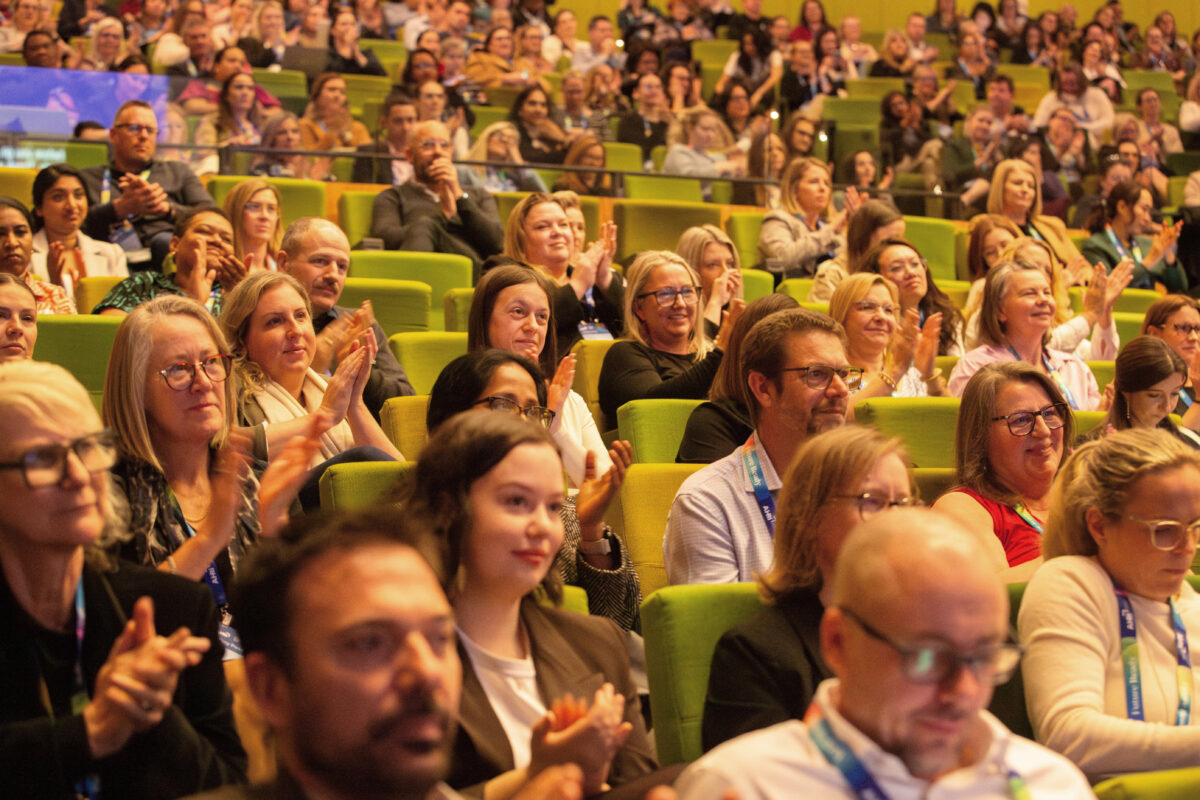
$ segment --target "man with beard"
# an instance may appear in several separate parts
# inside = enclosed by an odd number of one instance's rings
[[[663,546],[667,574],[670,584],[748,582],[772,563],[776,497],[782,485],[781,475],[807,437],[845,423],[849,392],[858,387],[863,371],[848,364],[843,327],[827,316],[802,309],[790,309],[771,314],[754,325],[743,341],[741,371],[754,432],[742,447],[689,477],[680,487],[669,513]]]
[[[1021,650],[1009,637],[1009,596],[977,540],[953,518],[927,509],[899,509],[861,523],[848,537],[838,557],[831,605],[826,609],[820,628],[821,653],[836,677],[822,682],[803,720],[792,720],[735,738],[711,751],[688,769],[675,784],[681,798],[715,798],[733,792],[742,800],[788,796],[854,799],[858,797],[1093,798],[1086,778],[1066,758],[1013,734],[986,710],[995,686],[1005,682],[1017,667]]]
[[[373,331],[378,350],[363,392],[363,400],[369,411],[378,421],[383,404],[392,397],[407,396],[415,393],[402,367],[387,345],[387,338],[368,307],[353,309],[336,305],[343,291],[350,262],[350,245],[344,232],[331,221],[315,217],[305,217],[293,221],[285,231],[277,257],[279,270],[288,273],[303,286],[312,305],[313,325],[318,338],[311,368],[325,375],[331,375],[340,358],[348,354],[348,348],[369,329]]]
[[[383,192],[375,200],[372,214],[371,235],[383,239],[386,248],[410,251],[456,253],[471,258],[478,274],[484,260],[502,251],[504,236],[495,201],[487,191],[481,188],[461,186],[453,160],[449,129],[441,121],[429,120],[416,125],[409,138],[409,159],[413,168],[413,178]]]
[[[209,800],[247,798],[286,800],[444,800],[458,796],[441,782],[448,769],[461,688],[461,673],[453,613],[443,591],[439,550],[429,533],[395,509],[328,517],[306,517],[285,529],[277,539],[264,540],[241,565],[231,602],[236,611],[245,657],[246,682],[261,712],[276,734],[279,773],[273,783],[250,787],[228,787],[202,796]],[[583,775],[576,766],[550,768],[525,788],[540,797],[579,798]]]

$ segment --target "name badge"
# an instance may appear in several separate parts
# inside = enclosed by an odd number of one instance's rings
[[[109,237],[110,242],[116,244],[126,251],[135,251],[143,249],[143,245],[140,240],[135,228],[129,225],[121,225],[112,232]]]
[[[586,321],[578,324],[578,329],[583,339],[590,340],[612,340],[613,336],[602,322]]]

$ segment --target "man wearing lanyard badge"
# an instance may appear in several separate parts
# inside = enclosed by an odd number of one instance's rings
[[[845,423],[849,391],[860,383],[862,371],[847,361],[843,328],[827,316],[802,309],[790,309],[772,314],[759,321],[747,334],[742,347],[741,378],[747,387],[747,400],[755,429],[748,441],[728,456],[691,475],[680,487],[669,513],[663,548],[669,583],[721,583],[753,580],[772,563],[776,496],[782,484],[780,477],[808,437]]]
[[[179,162],[155,159],[158,122],[152,109],[145,101],[133,100],[120,105],[109,133],[113,155],[110,164],[82,169],[90,209],[83,225],[84,232],[96,239],[114,242],[126,250],[131,272],[159,269],[168,252],[176,218],[196,206],[213,205],[214,201],[187,166]]]
[[[719,797],[732,788],[741,800],[783,797],[903,799],[928,798],[1094,798],[1085,776],[1065,758],[1009,731],[986,710],[995,686],[1006,681],[1018,665],[1021,648],[1010,640],[1008,594],[976,539],[953,518],[925,509],[899,509],[861,523],[848,537],[838,558],[832,603],[821,623],[821,651],[836,677],[821,683],[804,720],[792,720],[730,740],[696,762],[675,783],[681,800]]]

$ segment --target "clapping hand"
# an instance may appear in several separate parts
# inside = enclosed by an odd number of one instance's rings
[[[607,778],[612,760],[632,731],[632,725],[624,720],[625,698],[616,692],[612,684],[606,682],[595,694],[590,708],[581,716],[577,716],[578,706],[572,698],[565,698],[561,707],[568,719],[559,720],[552,708],[532,729],[530,774],[535,774],[550,766],[567,763],[577,764],[583,771],[585,796],[596,794],[607,789]]]

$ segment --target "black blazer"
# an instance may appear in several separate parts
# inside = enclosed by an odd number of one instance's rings
[[[705,751],[736,736],[792,719],[802,718],[820,682],[833,676],[820,654],[819,627],[824,610],[814,590],[797,590],[726,632],[719,641],[714,653],[702,723],[702,740]]]
[[[96,761],[89,754],[83,716],[69,713],[72,666],[64,665],[65,673],[48,661],[45,671],[57,716],[51,719],[38,696],[43,672],[37,641],[47,636],[17,602],[5,581],[0,580],[0,766],[6,796],[26,798],[70,798],[77,779],[92,772],[98,773],[105,797],[140,798],[170,798],[245,780],[246,757],[234,726],[231,695],[224,678],[221,646],[217,638],[218,618],[210,590],[203,584],[122,562],[115,572],[102,572],[85,565],[83,577],[87,627],[83,643],[83,668],[89,694],[117,636],[121,633],[137,599],[145,595],[153,598],[156,632],[168,636],[182,625],[213,643],[198,665],[181,673],[172,705],[159,725],[132,737],[118,754]]]

